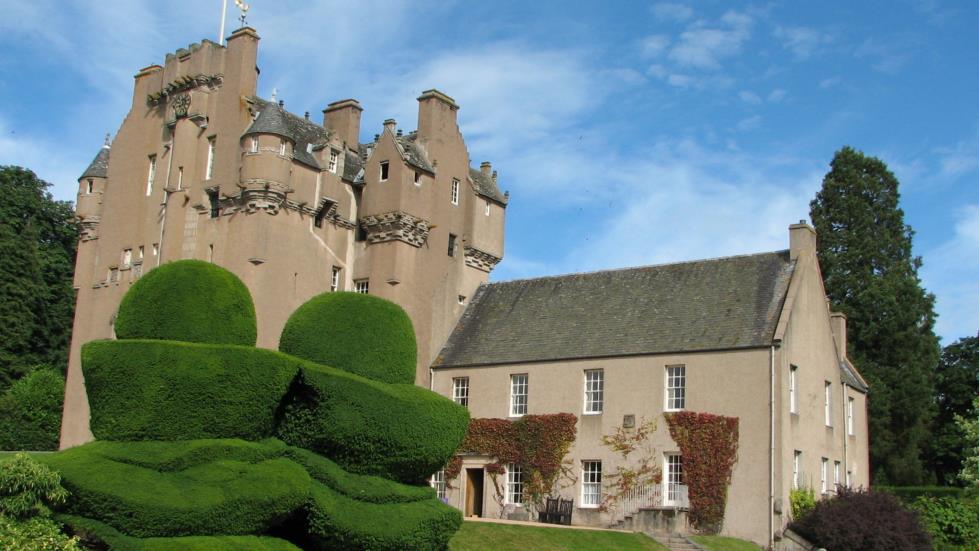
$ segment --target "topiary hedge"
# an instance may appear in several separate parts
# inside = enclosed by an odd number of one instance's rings
[[[380,476],[410,484],[420,484],[448,461],[465,434],[469,419],[468,410],[441,396],[415,385],[390,385],[369,380],[332,368],[309,363],[304,363],[284,405],[276,435],[288,444],[308,449],[332,459],[351,472]]]
[[[58,449],[64,392],[64,379],[62,375],[50,369],[40,369],[30,373],[16,382],[4,393],[0,395],[0,449],[11,450],[54,450]]]
[[[291,315],[282,332],[279,347],[281,351],[294,356],[361,375],[368,378],[384,382],[409,384],[415,382],[416,358],[417,354],[415,336],[411,321],[403,309],[391,302],[371,295],[345,292],[320,294],[306,302]]]
[[[111,440],[177,440],[207,438],[231,438],[262,439],[272,435],[276,410],[296,373],[300,362],[272,351],[247,347],[139,340],[125,341],[92,341],[82,347],[82,363],[91,410],[91,429],[96,438]]]
[[[204,343],[255,346],[257,331],[255,309],[248,289],[232,272],[213,264],[196,260],[182,260],[165,264],[150,271],[136,282],[125,295],[120,305],[115,325],[116,336],[121,339],[154,339]]]
[[[57,520],[66,525],[71,533],[79,538],[89,548],[99,549],[107,547],[115,551],[169,551],[175,549],[188,551],[299,551],[298,547],[285,540],[270,537],[248,536],[198,536],[147,538],[136,538],[127,536],[108,525],[92,519],[70,515],[62,514],[57,516]]]

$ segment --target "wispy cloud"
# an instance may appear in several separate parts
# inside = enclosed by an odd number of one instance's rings
[[[696,23],[681,33],[677,42],[670,50],[668,57],[680,66],[714,70],[720,68],[722,60],[736,56],[741,53],[744,44],[750,36],[750,29],[753,21],[750,16],[732,11],[724,14],[718,24],[709,26],[703,23]]]
[[[935,152],[940,166],[941,175],[946,177],[955,178],[979,169],[979,130],[972,137],[960,141],[951,147],[936,148]]]
[[[816,53],[824,46],[833,42],[833,37],[829,34],[810,27],[798,26],[779,26],[774,29],[774,35],[787,50],[791,51],[797,60],[803,60],[807,59]]]
[[[663,2],[652,5],[652,12],[654,16],[662,20],[681,21],[685,21],[693,17],[694,13],[692,8],[684,4]]]
[[[940,313],[935,330],[944,340],[946,344],[963,337],[974,336],[979,332],[979,288],[976,284],[979,279],[979,202],[963,206],[953,213],[955,230],[952,237],[934,250],[925,252],[922,279],[927,289],[937,296],[937,309]]]
[[[640,47],[640,52],[643,57],[650,58],[658,57],[663,54],[666,49],[669,45],[671,41],[669,36],[662,34],[657,34],[653,35],[649,35],[642,40]]]

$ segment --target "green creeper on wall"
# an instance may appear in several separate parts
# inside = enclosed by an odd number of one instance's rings
[[[201,261],[178,261],[154,269],[133,285],[121,304],[116,325],[118,340],[89,342],[82,349],[82,362],[91,409],[91,427],[97,441],[44,458],[45,462],[60,471],[71,496],[60,518],[75,531],[121,549],[191,548],[222,549],[443,549],[461,523],[460,512],[440,502],[424,480],[448,462],[464,436],[469,419],[466,409],[414,384],[415,340],[410,320],[400,307],[373,296],[335,292],[315,297],[295,311],[283,331],[279,351],[255,348],[255,314],[249,291],[231,272]]]

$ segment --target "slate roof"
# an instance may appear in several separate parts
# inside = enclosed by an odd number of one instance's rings
[[[584,358],[770,346],[795,264],[789,260],[788,250],[768,253],[636,268],[519,280],[480,286],[435,363],[435,367],[468,366]]]
[[[277,135],[290,139],[294,142],[294,160],[318,169],[322,168],[314,156],[306,150],[308,145],[312,144],[314,148],[327,144],[330,136],[329,130],[306,119],[290,113],[276,103],[267,101],[261,98],[252,96],[251,100],[255,103],[258,114],[253,122],[243,135],[259,133],[265,133]]]
[[[852,387],[864,393],[868,392],[869,388],[866,382],[851,363],[845,358],[840,364],[841,373],[843,382]]]
[[[491,176],[484,176],[481,171],[476,169],[470,168],[470,175],[477,194],[497,202],[503,205],[508,203],[509,197],[501,193],[496,183]]]
[[[107,173],[110,151],[109,145],[107,145],[101,148],[88,167],[79,178],[80,179],[88,178],[92,177],[105,178],[107,177]]]
[[[367,154],[367,150],[366,145],[358,144],[358,153],[354,153],[348,149],[345,153],[344,167],[342,177],[343,179],[360,185],[364,185],[363,168]]]
[[[407,135],[397,136],[395,140],[401,150],[402,156],[407,164],[426,171],[433,174],[435,173],[435,169],[427,159],[427,155],[420,145],[416,142],[417,134],[413,132]]]

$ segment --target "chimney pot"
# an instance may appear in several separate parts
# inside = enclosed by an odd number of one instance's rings
[[[486,161],[481,163],[480,168],[482,175],[486,176],[490,176],[492,170],[492,166],[490,162]]]
[[[304,115],[305,120],[309,120],[310,119],[310,115],[309,111],[306,111]]]
[[[284,107],[284,100],[279,100],[278,103],[279,107]]]
[[[389,130],[392,134],[395,132],[396,127],[396,123],[395,119],[393,119],[389,118],[384,121],[383,126],[385,130]]]
[[[380,135],[379,134],[375,134],[374,137],[374,142],[376,143],[379,139]]]
[[[399,137],[400,137],[404,134],[403,133],[402,129],[397,129],[396,135]]]
[[[492,179],[495,184],[497,180],[497,172],[495,169],[492,173]]]

